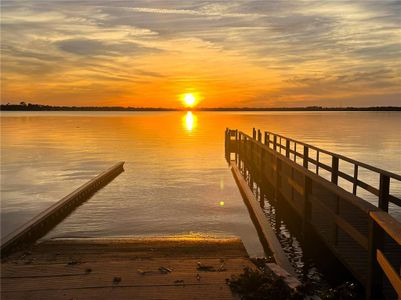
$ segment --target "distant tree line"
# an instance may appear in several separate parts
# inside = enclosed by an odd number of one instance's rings
[[[132,107],[110,106],[56,106],[37,104],[28,103],[24,102],[20,102],[19,104],[11,104],[9,103],[0,105],[0,110],[3,111],[171,111],[176,109],[163,108],[141,107]]]
[[[179,111],[185,109],[179,108],[135,107],[109,106],[55,106],[27,103],[23,101],[18,104],[11,104],[9,103],[0,105],[0,110],[3,111]],[[206,108],[194,108],[191,110],[204,111],[401,111],[401,106],[384,106],[362,107],[333,107],[311,106],[307,106],[305,107],[272,107],[268,108],[264,107],[228,107]]]

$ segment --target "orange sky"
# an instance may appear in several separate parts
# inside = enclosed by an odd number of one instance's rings
[[[1,1],[2,79],[1,99],[3,103],[27,102],[54,105],[112,105],[158,107],[181,107],[181,94],[194,93],[201,107],[280,107],[318,105],[329,106],[356,106],[401,105],[401,83],[400,6],[398,1],[280,1],[276,2],[260,1],[201,2],[197,1],[134,1],[12,1]]]

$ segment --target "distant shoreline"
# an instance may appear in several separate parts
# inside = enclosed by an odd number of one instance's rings
[[[189,110],[186,108],[164,108],[142,107],[132,107],[110,106],[54,106],[35,104],[0,104],[0,111],[184,111]],[[383,106],[361,107],[331,107],[310,106],[306,107],[272,107],[268,108],[262,107],[228,107],[206,108],[192,108],[191,111],[266,111],[401,111],[401,106]]]

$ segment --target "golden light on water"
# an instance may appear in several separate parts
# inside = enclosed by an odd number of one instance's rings
[[[183,124],[185,128],[187,131],[191,131],[197,127],[197,119],[196,115],[195,115],[190,111],[189,110],[183,118]]]
[[[222,178],[220,181],[220,190],[224,190],[224,181]]]

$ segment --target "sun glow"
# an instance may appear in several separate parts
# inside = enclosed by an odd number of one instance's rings
[[[190,93],[188,93],[183,95],[183,101],[186,107],[194,107],[196,103],[196,99],[194,95]]]

